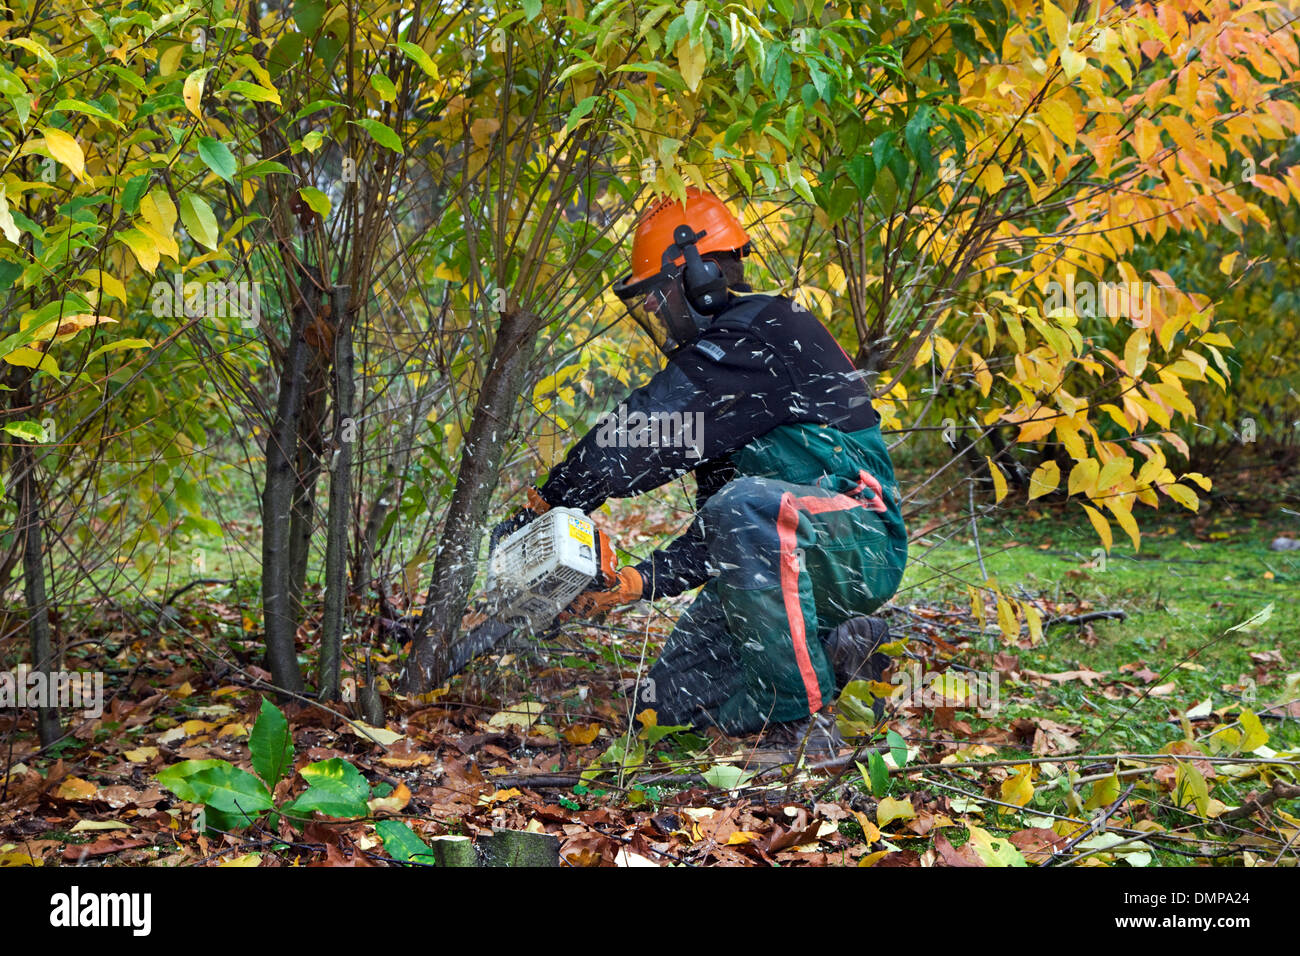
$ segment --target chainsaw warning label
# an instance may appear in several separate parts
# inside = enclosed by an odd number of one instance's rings
[[[593,541],[592,528],[590,524],[575,518],[569,518],[568,521],[570,537],[583,544],[589,547],[593,547]]]

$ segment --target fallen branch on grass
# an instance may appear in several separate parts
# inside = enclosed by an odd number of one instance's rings
[[[495,774],[490,781],[497,787],[568,788],[584,784],[581,774],[535,774]],[[634,785],[641,787],[666,784],[683,786],[707,783],[702,773],[679,773],[667,772],[637,779]],[[810,763],[803,769],[809,772],[838,772],[853,760],[855,755],[872,751],[884,753],[889,749],[887,745],[879,745]],[[774,751],[746,766],[758,768],[752,782],[793,763],[797,756],[794,752]],[[588,786],[606,789],[628,789],[607,781],[592,779],[584,782]]]
[[[1098,620],[1112,619],[1122,621],[1127,619],[1127,612],[1116,609],[1095,611],[1072,616],[1053,617],[1044,623],[1044,631],[1057,626],[1078,626]]]
[[[1276,780],[1270,790],[1258,795],[1252,795],[1248,796],[1242,806],[1220,814],[1217,820],[1222,821],[1229,821],[1247,817],[1258,811],[1262,810],[1280,799],[1293,799],[1300,798],[1300,785],[1288,785]]]

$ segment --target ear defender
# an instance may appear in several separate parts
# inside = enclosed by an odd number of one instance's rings
[[[695,233],[691,227],[683,224],[674,229],[674,244],[686,260],[682,274],[682,287],[690,306],[703,315],[716,315],[724,309],[727,298],[727,283],[719,263],[703,260],[696,246],[697,241],[705,236],[705,231]]]

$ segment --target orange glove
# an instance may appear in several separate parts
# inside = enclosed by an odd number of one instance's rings
[[[575,617],[594,618],[602,616],[615,606],[636,602],[642,598],[644,591],[643,583],[640,573],[633,567],[626,565],[615,574],[613,585],[606,589],[585,591],[577,596],[566,611],[560,616],[560,620],[568,620]]]

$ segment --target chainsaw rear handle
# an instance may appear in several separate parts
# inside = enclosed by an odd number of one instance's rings
[[[537,518],[540,514],[528,508],[522,508],[512,516],[500,522],[491,529],[489,543],[489,556],[495,550],[500,541],[527,525]]]

